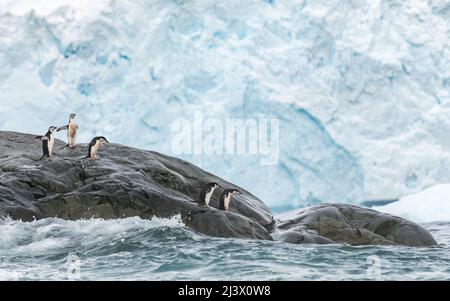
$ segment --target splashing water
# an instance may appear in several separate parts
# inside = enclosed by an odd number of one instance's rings
[[[417,248],[394,246],[368,246],[354,247],[342,245],[296,245],[266,241],[214,238],[198,234],[182,225],[180,216],[169,219],[159,219],[145,220],[138,218],[111,220],[96,219],[72,221],[51,218],[30,222],[15,221],[8,219],[0,220],[0,280],[255,280],[443,280],[450,280],[450,222],[435,222],[424,225],[441,245],[433,248]]]

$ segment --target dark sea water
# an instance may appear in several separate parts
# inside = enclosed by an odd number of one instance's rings
[[[450,280],[450,222],[435,222],[424,225],[439,243],[438,247],[417,248],[394,246],[374,246],[354,247],[342,245],[296,245],[265,241],[213,238],[196,233],[183,226],[178,216],[171,219],[144,220],[137,218],[114,220],[95,219],[76,221],[66,221],[59,219],[47,219],[31,222],[22,222],[5,219],[0,221],[0,280]]]

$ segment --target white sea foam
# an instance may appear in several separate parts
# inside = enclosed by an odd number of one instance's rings
[[[154,218],[150,220],[142,219],[138,217],[132,217],[124,219],[105,220],[103,219],[89,219],[85,220],[69,221],[56,218],[50,218],[29,222],[16,221],[9,219],[0,219],[0,252],[10,250],[23,254],[28,253],[33,254],[55,251],[59,251],[76,243],[94,243],[109,238],[125,238],[131,233],[135,233],[157,228],[167,228],[184,227],[180,214],[169,219],[159,218]]]
[[[168,219],[143,220],[138,218],[131,218],[120,220],[106,220],[96,219],[76,221],[67,221],[52,218],[31,222],[0,220],[0,280],[232,280],[249,280],[257,278],[263,280],[368,280],[365,263],[368,257],[382,250],[383,280],[447,280],[450,275],[446,264],[449,259],[449,222],[427,224],[427,226],[443,248],[407,248],[396,246],[370,246],[356,247],[332,245],[300,245],[275,243],[268,241],[216,238],[208,238],[184,229],[179,217]]]

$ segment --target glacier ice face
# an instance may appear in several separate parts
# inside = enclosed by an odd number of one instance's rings
[[[246,188],[274,207],[326,201],[356,202],[363,199],[388,199],[415,192],[436,182],[450,182],[450,117],[450,10],[447,0],[419,1],[318,0],[314,1],[215,1],[94,1],[33,1],[32,6],[25,0],[0,0],[0,129],[42,133],[51,124],[65,124],[69,112],[77,112],[81,128],[80,140],[86,141],[100,133],[112,141],[172,154],[170,123],[179,118],[192,119],[193,112],[201,110],[206,118],[278,118],[280,122],[280,160],[278,165],[261,166],[256,156],[228,156],[192,155],[185,158],[218,175]]]

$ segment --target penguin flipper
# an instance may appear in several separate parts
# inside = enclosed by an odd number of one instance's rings
[[[61,131],[66,130],[68,129],[68,125],[64,125],[66,126],[62,126],[57,129],[57,132]]]

